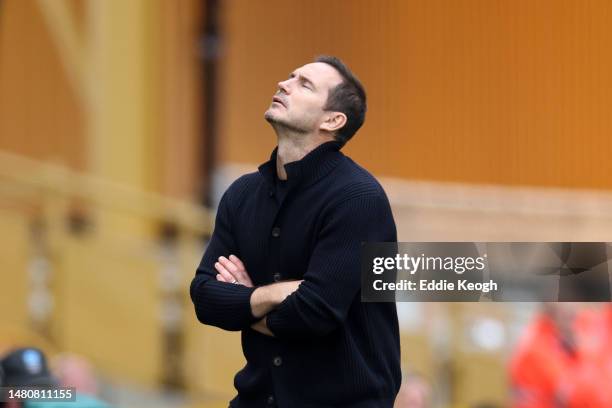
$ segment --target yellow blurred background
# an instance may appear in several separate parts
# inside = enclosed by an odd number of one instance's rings
[[[187,289],[204,249],[218,197],[233,179],[267,159],[276,139],[262,117],[279,80],[321,53],[341,57],[362,80],[368,93],[368,116],[364,127],[343,150],[379,178],[390,196],[401,241],[612,241],[612,114],[612,53],[610,49],[612,4],[604,0],[579,1],[327,0],[0,0],[0,231],[0,351],[22,344],[37,345],[52,355],[66,350],[89,358],[105,385],[105,398],[118,406],[224,407],[233,395],[232,376],[243,364],[238,335],[203,326],[195,319]],[[399,304],[404,371],[422,373],[437,389],[438,406],[470,407],[485,401],[503,406],[508,403],[506,364],[513,343],[537,306],[532,304]]]

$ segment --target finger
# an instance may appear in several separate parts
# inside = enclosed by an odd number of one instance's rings
[[[224,277],[220,274],[219,273],[216,275],[216,279],[219,281],[224,282],[228,283],[227,282]]]
[[[220,257],[219,258],[219,262],[229,271],[235,275],[238,271],[238,267],[231,261],[227,258],[222,256]]]
[[[251,279],[243,263],[238,257],[234,255],[229,255],[229,259],[237,268],[237,273],[239,274],[241,281],[247,282],[251,282]]]
[[[224,257],[220,257],[219,260],[225,268],[233,274],[236,278],[242,282],[251,282],[250,277],[247,272],[244,268],[244,266],[240,260],[234,255],[230,255],[230,259]],[[238,262],[234,262],[235,259]]]
[[[244,265],[240,259],[236,256],[232,254],[232,255],[229,256],[229,260],[233,262],[239,269],[246,270],[245,266]]]
[[[226,282],[233,283],[233,282],[238,279],[231,273],[222,265],[219,262],[215,263],[215,269],[222,275]]]

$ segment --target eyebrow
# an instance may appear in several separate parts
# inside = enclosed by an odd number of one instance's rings
[[[300,81],[307,82],[314,88],[312,89],[316,89],[316,87],[314,83],[307,77],[301,74],[297,74],[294,72],[293,71],[290,75],[290,77],[295,77],[296,75]]]

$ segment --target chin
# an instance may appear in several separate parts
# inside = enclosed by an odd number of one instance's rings
[[[284,122],[283,119],[273,112],[272,109],[269,109],[265,112],[264,117],[268,122],[273,123],[282,123]]]
[[[299,123],[292,122],[286,118],[284,118],[280,115],[275,114],[270,108],[269,110],[265,112],[264,117],[275,129],[284,129],[299,133],[305,133],[311,130]]]

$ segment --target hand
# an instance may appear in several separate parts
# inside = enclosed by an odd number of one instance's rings
[[[252,287],[254,286],[249,275],[240,259],[234,255],[230,255],[229,259],[223,256],[221,256],[214,266],[218,273],[216,277],[218,281],[243,285],[248,287]]]
[[[265,316],[263,318],[252,325],[251,326],[252,329],[259,332],[260,333],[274,338],[274,334],[268,329],[266,321],[267,320]]]
[[[255,317],[261,318],[281,303],[290,295],[298,289],[303,280],[296,281],[285,281],[258,287],[251,295],[250,301],[252,313]]]
[[[298,289],[303,280],[295,280],[289,281],[278,282],[269,286],[274,288],[276,293],[275,299],[278,304],[282,303],[286,298]]]

